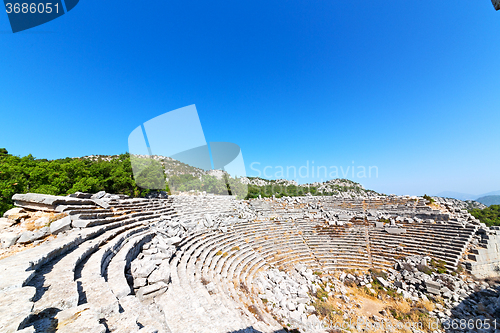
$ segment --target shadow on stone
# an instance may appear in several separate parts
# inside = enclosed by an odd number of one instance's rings
[[[256,329],[251,326],[251,327],[246,328],[235,331],[227,332],[228,333],[262,333],[262,332]],[[283,329],[282,330],[278,330],[273,332],[274,333],[281,333],[292,332],[296,332],[295,330],[291,330],[287,331]]]
[[[78,305],[81,305],[87,303],[87,299],[85,291],[83,290],[82,283],[81,281],[77,281],[77,289],[79,296]]]
[[[28,328],[29,327],[33,327],[37,333],[52,333],[57,331],[58,321],[55,317],[61,310],[57,308],[48,308],[43,311],[37,314],[31,315],[25,325],[19,328],[20,329]]]
[[[451,309],[451,315],[449,323],[442,326],[446,332],[461,332],[482,329],[486,332],[492,332],[496,329],[500,329],[500,279],[495,279],[488,279],[484,280],[489,284],[489,287],[475,291],[462,301],[458,305]],[[461,322],[464,325],[468,325],[465,330],[460,327]]]

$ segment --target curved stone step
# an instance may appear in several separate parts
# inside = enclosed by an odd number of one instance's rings
[[[152,231],[140,231],[130,239],[126,239],[125,235],[116,238],[94,254],[84,263],[81,274],[81,278],[77,281],[81,283],[83,292],[86,298],[85,302],[90,304],[92,309],[94,309],[99,315],[103,319],[119,312],[118,300],[103,276],[107,267],[104,264],[112,258],[119,249],[123,246],[125,241],[135,244],[137,240],[141,241],[143,238],[152,237]]]
[[[119,299],[129,295],[132,291],[129,285],[125,275],[126,270],[132,260],[136,258],[143,244],[151,240],[155,236],[154,231],[149,230],[128,238],[126,241],[121,247],[115,255],[111,258],[107,268],[107,281],[110,286],[111,284],[111,289],[114,295]]]
[[[34,304],[34,312],[37,313],[49,308],[56,308],[62,310],[78,306],[79,294],[77,288],[77,284],[75,281],[75,271],[77,266],[90,255],[94,252],[98,250],[100,246],[114,238],[118,235],[130,229],[137,228],[144,225],[141,223],[132,223],[108,231],[96,238],[83,243],[77,248],[57,262],[51,269],[49,273],[43,276],[44,281],[43,284],[44,288],[48,288],[43,294],[41,298]],[[123,235],[122,237],[126,237],[136,231],[134,230]]]

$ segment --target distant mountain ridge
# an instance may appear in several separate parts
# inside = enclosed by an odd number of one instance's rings
[[[442,197],[453,198],[464,201],[467,200],[473,200],[478,201],[479,198],[482,198],[490,196],[498,196],[500,195],[500,191],[495,191],[482,194],[478,195],[456,192],[449,191],[445,191],[437,194],[436,196]]]
[[[476,199],[476,201],[481,203],[487,206],[496,205],[500,205],[500,195],[490,195],[482,197]]]

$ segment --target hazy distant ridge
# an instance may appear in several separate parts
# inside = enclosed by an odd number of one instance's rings
[[[487,206],[496,205],[500,205],[500,195],[490,195],[482,197],[481,197],[475,200]]]
[[[445,191],[437,194],[436,196],[443,197],[453,198],[461,200],[475,200],[479,202],[482,202],[477,199],[479,199],[484,197],[493,196],[498,196],[500,195],[500,191],[495,191],[478,195],[456,192],[449,191]]]

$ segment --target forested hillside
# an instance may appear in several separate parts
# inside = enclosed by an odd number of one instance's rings
[[[31,155],[20,157],[8,154],[7,149],[0,149],[0,215],[13,206],[11,198],[15,193],[38,193],[58,195],[67,195],[78,191],[94,193],[103,190],[109,193],[117,193],[135,196],[141,195],[144,191],[137,187],[133,178],[129,154],[118,155],[110,158],[98,158],[93,160],[86,158],[68,158],[55,160],[37,159]]]
[[[477,199],[475,200],[487,206],[495,205],[499,205],[500,203],[500,195],[488,195],[490,196],[485,196]]]
[[[475,209],[469,210],[470,213],[488,226],[500,226],[500,205],[490,205],[492,206],[482,209]]]

